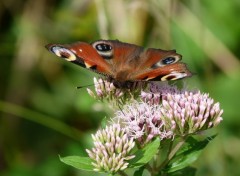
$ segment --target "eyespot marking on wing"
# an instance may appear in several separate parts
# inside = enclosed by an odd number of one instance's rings
[[[51,51],[59,57],[60,57],[66,60],[71,62],[76,60],[77,58],[75,54],[70,50],[59,46],[52,46],[50,49]]]
[[[171,73],[162,77],[161,80],[162,81],[177,80],[188,76],[187,73],[184,73],[174,72],[172,73]]]
[[[169,56],[167,57],[166,57],[162,59],[153,65],[152,66],[151,68],[155,69],[161,67],[168,65],[173,64],[179,61],[180,59],[181,61],[181,57],[179,56]]]
[[[96,41],[98,42],[94,42],[92,45],[95,50],[96,48],[96,50],[100,56],[101,55],[104,59],[111,59],[113,55],[113,48],[111,44],[105,41]]]

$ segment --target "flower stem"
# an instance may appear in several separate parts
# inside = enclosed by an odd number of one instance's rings
[[[151,166],[150,166],[148,162],[145,166],[145,167],[152,175],[153,170]]]
[[[182,147],[185,142],[187,138],[187,136],[185,136],[181,138],[181,140],[172,150],[170,149],[167,157],[157,169],[159,171],[164,168],[175,155],[180,148]],[[170,146],[171,148],[172,146],[172,142]]]
[[[173,145],[173,141],[171,141],[169,145],[167,156],[169,156],[172,150]]]
[[[119,171],[119,173],[118,171],[119,175],[124,176],[129,176],[123,171]]]
[[[157,167],[158,158],[160,153],[159,150],[158,151],[155,155],[153,159],[153,170],[156,171]]]

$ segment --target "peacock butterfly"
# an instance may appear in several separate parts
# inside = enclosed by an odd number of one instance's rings
[[[181,55],[177,54],[175,50],[168,50],[156,49],[152,48],[144,49],[143,47],[132,44],[121,42],[117,40],[99,40],[90,44],[83,42],[78,42],[71,44],[50,44],[46,45],[47,49],[52,52],[59,57],[93,71],[106,76],[111,80],[116,87],[120,88],[124,88],[128,87],[131,83],[139,81],[162,81],[175,80],[191,76],[192,74],[188,69],[185,63],[179,62],[181,59]]]

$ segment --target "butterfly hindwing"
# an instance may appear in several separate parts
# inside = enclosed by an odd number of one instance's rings
[[[137,72],[136,72],[134,76],[136,80],[148,80],[146,81],[153,80],[160,81],[175,80],[191,76],[191,72],[187,68],[186,64],[180,62],[181,58],[181,55],[177,54],[175,50],[167,50],[155,49],[151,48],[147,50],[146,51],[144,57],[148,58],[146,59],[142,59],[146,61],[140,65],[139,70],[141,71]]]
[[[140,73],[137,75],[135,75],[136,80],[153,81],[165,81],[181,79],[185,77],[188,77],[192,75],[190,71],[187,69],[186,64],[182,63],[177,63],[170,65],[160,68],[151,69],[151,70],[141,73]]]

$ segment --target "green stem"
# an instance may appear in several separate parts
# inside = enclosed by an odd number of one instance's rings
[[[32,110],[19,106],[14,104],[1,101],[0,102],[0,111],[7,113],[12,114],[16,116],[21,117],[28,120],[32,121],[47,127],[65,135],[74,139],[79,140],[82,135],[82,134],[79,130],[68,126],[60,121]]]
[[[173,145],[173,141],[171,141],[169,145],[169,147],[168,151],[167,156],[169,156],[172,150]]]
[[[182,147],[185,142],[187,138],[187,136],[183,136],[185,137],[182,137],[180,142],[171,150],[170,149],[167,157],[157,169],[159,171],[163,169],[170,161],[175,155],[180,148]],[[172,147],[172,144],[169,146]]]
[[[118,171],[119,175],[124,176],[129,176],[123,171],[119,171],[119,173]]]
[[[159,155],[160,153],[160,149],[158,149],[158,151],[154,157],[153,160],[153,168],[152,166],[153,170],[153,171],[157,171],[157,167]]]
[[[152,167],[148,164],[150,163],[147,163],[145,166],[145,167],[151,174],[152,176],[153,171]]]

